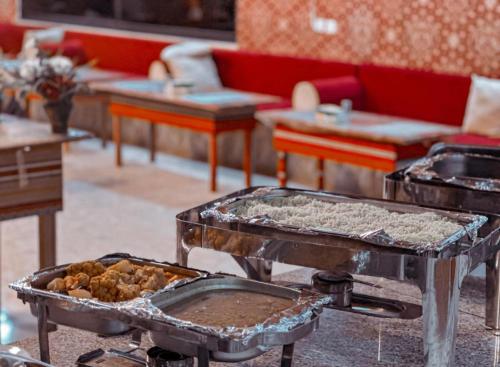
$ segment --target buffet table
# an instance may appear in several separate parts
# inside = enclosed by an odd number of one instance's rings
[[[0,220],[5,220],[34,215],[39,217],[39,262],[41,268],[54,265],[56,261],[56,212],[63,209],[63,172],[61,148],[61,144],[90,137],[89,134],[72,131],[67,135],[51,134],[49,126],[8,115],[0,114]]]
[[[322,316],[319,330],[296,344],[293,366],[310,367],[339,367],[358,366],[363,367],[402,366],[415,367],[423,365],[423,355],[421,338],[422,330],[422,323],[420,319],[414,320],[379,319],[337,311],[326,310]],[[482,312],[484,299],[484,281],[473,279],[464,282],[460,307],[461,311],[458,332],[456,362],[456,367],[481,366],[494,366],[499,357],[498,343],[499,339],[484,329],[483,324]],[[130,336],[103,338],[91,333],[60,326],[58,331],[50,333],[52,363],[56,366],[72,366],[79,355],[100,348],[105,349],[114,348],[122,350],[129,350]],[[360,285],[360,289],[364,292],[393,298],[399,297],[409,302],[419,297],[419,292],[416,288],[393,281],[377,280],[383,289]],[[278,367],[280,359],[280,348],[276,348],[254,360],[238,363],[212,363],[212,367]],[[38,357],[38,339],[34,336],[14,344],[25,349],[33,356]],[[306,281],[310,273],[307,269],[287,274],[278,278],[296,281]],[[145,348],[152,346],[146,335],[141,345]]]

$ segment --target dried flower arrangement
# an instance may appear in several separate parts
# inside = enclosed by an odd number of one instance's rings
[[[69,58],[61,56],[48,57],[39,51],[37,57],[23,61],[18,68],[12,70],[0,69],[0,87],[3,89],[10,88],[16,91],[18,96],[22,99],[26,98],[27,93],[34,92],[41,96],[44,101],[44,107],[51,123],[53,131],[59,133],[67,133],[67,124],[72,107],[72,98],[83,86],[75,80],[75,72],[73,64]]]

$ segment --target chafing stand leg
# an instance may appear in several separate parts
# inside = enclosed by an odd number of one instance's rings
[[[486,315],[486,326],[494,330],[499,331],[500,327],[500,251],[498,251],[493,258],[486,262]]]
[[[459,300],[461,283],[465,275],[466,268],[464,259],[457,257],[450,260],[427,259],[425,284],[421,284],[422,294],[423,319],[424,327],[424,343],[425,367],[450,367],[454,365],[454,357],[457,325],[459,313]]]
[[[251,279],[266,282],[270,282],[272,278],[272,261],[265,260],[254,258],[247,258],[239,256],[233,256],[233,257],[243,270],[244,270],[250,280]]]
[[[176,260],[179,265],[182,266],[188,266],[188,257],[190,249],[185,247],[184,246],[182,242],[182,237],[179,233],[179,231],[178,230],[177,237]]]
[[[48,325],[47,314],[48,312],[47,307],[44,302],[37,303],[38,327],[39,346],[40,352],[40,360],[47,363],[50,363],[49,340],[48,332],[49,334]]]
[[[293,362],[294,344],[292,343],[293,344],[288,344],[283,346],[282,356],[281,363],[281,367],[291,367]]]
[[[200,347],[199,346],[197,355],[198,363],[197,367],[209,367],[209,351],[205,348]]]

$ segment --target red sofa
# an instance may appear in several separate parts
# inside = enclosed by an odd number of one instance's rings
[[[276,104],[260,106],[264,108],[287,107],[290,103],[293,88],[297,82],[305,80],[313,81],[320,92],[322,102],[337,103],[344,98],[353,99],[355,108],[363,110],[460,126],[463,119],[470,83],[470,77],[364,64],[360,65],[306,58],[279,56],[236,50],[215,49],[213,54],[222,82],[227,87],[276,95],[284,100]],[[73,41],[73,47],[88,60],[96,60],[99,67],[138,74],[146,75],[150,64],[169,43],[164,41],[68,31],[65,34],[65,42]],[[21,42],[20,30],[24,31],[23,27],[9,25],[10,29],[3,32],[0,24],[0,47],[8,44],[10,49],[16,50],[16,42]],[[500,139],[493,139],[477,135],[461,134],[450,139],[457,143],[500,145]],[[10,31],[17,35],[13,38],[5,37]]]

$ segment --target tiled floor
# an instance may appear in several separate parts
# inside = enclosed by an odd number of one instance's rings
[[[111,144],[106,151],[101,150],[97,141],[74,143],[69,153],[65,154],[65,210],[58,214],[58,262],[63,263],[97,257],[114,252],[128,252],[135,255],[175,262],[175,215],[179,212],[243,187],[244,179],[241,171],[224,168],[219,169],[220,191],[212,194],[208,189],[208,168],[207,164],[159,154],[155,164],[150,165],[147,150],[128,146],[124,151],[125,166],[118,170],[113,163],[113,149]],[[37,266],[37,223],[35,217],[0,222],[1,268],[1,282],[2,308],[8,312],[2,314],[1,342],[6,343],[33,334],[36,330],[33,318],[27,314],[27,309],[7,286],[11,282],[34,271]],[[193,267],[242,274],[241,270],[231,258],[219,253],[203,251],[197,256],[196,249],[190,257]],[[255,185],[276,185],[275,179],[256,175],[253,180]],[[275,268],[278,273],[291,267],[284,266]]]

